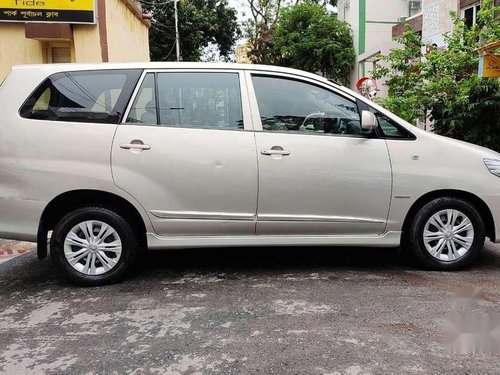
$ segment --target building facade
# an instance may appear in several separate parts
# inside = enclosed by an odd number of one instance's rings
[[[422,12],[413,20],[406,20],[397,25],[393,29],[393,37],[397,37],[403,34],[405,23],[409,23],[415,31],[421,33],[422,37],[422,42],[426,45],[440,48],[445,46],[445,35],[453,29],[453,20],[450,14],[454,12],[464,19],[466,25],[471,26],[477,22],[477,16],[482,2],[478,0],[422,0]],[[500,4],[498,0],[495,3]]]
[[[13,65],[24,64],[87,62],[112,62],[149,61],[149,29],[151,25],[148,17],[143,15],[139,1],[128,0],[92,0],[95,14],[95,23],[85,24],[79,23],[77,17],[74,22],[61,22],[55,23],[49,22],[10,22],[4,19],[0,23],[0,82],[7,75]],[[4,7],[0,11],[7,12],[11,15],[20,14],[20,10],[12,9],[6,11]],[[43,13],[44,18],[50,15]],[[1,3],[8,4],[7,0]]]
[[[392,28],[402,20],[410,17],[420,12],[421,0],[338,0],[338,11],[339,19],[344,20],[350,24],[353,31],[353,39],[356,52],[356,64],[350,76],[350,80],[351,88],[355,88],[356,81],[365,76],[369,76],[374,64],[373,57],[386,52],[395,44],[392,41]]]
[[[249,41],[243,41],[238,44],[237,45],[235,51],[235,59],[236,63],[247,64],[251,63],[251,60],[248,55],[251,49],[251,46]]]
[[[470,26],[475,25],[481,4],[481,0],[339,0],[338,5],[339,18],[348,22],[352,26],[354,43],[357,57],[355,66],[350,77],[351,88],[355,89],[356,82],[363,77],[370,77],[372,72],[380,62],[379,56],[388,54],[392,48],[397,46],[394,39],[402,35],[405,29],[406,25],[410,25],[414,31],[420,34],[425,45],[440,48],[446,47],[445,35],[453,29],[453,20],[449,13],[454,12],[464,19],[465,23]],[[379,96],[385,96],[387,91],[383,81],[378,82]],[[500,5],[500,0],[494,0],[495,5]]]

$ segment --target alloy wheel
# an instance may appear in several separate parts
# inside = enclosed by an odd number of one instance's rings
[[[118,263],[122,254],[122,243],[120,237],[115,229],[111,226],[101,221],[92,220],[88,220],[75,225],[68,233],[64,241],[64,254],[67,261],[74,269],[83,274],[92,276],[99,275],[106,273],[113,269]]]
[[[471,221],[465,214],[458,210],[452,209],[446,209],[436,213],[429,218],[424,227],[423,235],[423,239],[425,247],[431,256],[441,261],[450,262],[461,258],[471,249],[474,239],[474,229]]]

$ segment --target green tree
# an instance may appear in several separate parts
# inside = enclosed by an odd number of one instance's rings
[[[446,37],[446,48],[442,49],[433,48],[426,54],[422,54],[423,47],[418,36],[409,27],[399,40],[402,46],[391,51],[389,55],[382,58],[388,65],[377,70],[375,78],[385,77],[389,91],[388,96],[381,104],[410,122],[419,119],[424,120],[428,118],[432,121],[436,133],[467,141],[500,151],[500,83],[498,79],[482,78],[477,77],[479,57],[478,49],[483,44],[500,39],[500,22],[495,16],[500,8],[492,6],[491,0],[485,0],[479,13],[477,24],[469,28],[454,13],[454,28]]]
[[[310,0],[310,1],[323,6],[337,6],[338,2],[338,0]],[[295,6],[304,0],[295,0]]]
[[[235,9],[228,6],[227,0],[180,0],[178,4],[179,26],[181,56],[184,61],[199,61],[201,57],[203,48],[212,45],[217,45],[221,57],[227,57],[232,53],[235,42],[240,35],[240,31],[237,21],[237,13]],[[175,61],[176,57],[175,48],[175,36],[174,7],[173,2],[167,2],[163,0],[150,0],[143,3],[144,11],[153,13],[152,27],[150,31],[150,42],[151,60],[156,61]]]
[[[426,92],[426,84],[422,72],[424,55],[422,53],[423,44],[419,35],[415,33],[408,25],[403,35],[397,41],[403,47],[392,49],[388,56],[381,56],[380,60],[388,64],[379,66],[373,75],[375,79],[385,78],[388,89],[388,97],[378,100],[381,104],[407,121],[412,122],[417,119],[424,119],[428,116],[429,102],[430,99]]]
[[[275,64],[279,59],[279,55],[275,49],[273,36],[283,2],[283,0],[246,0],[250,11],[251,18],[247,19],[243,25],[244,34],[252,48],[249,52],[249,56],[254,63],[261,64]]]
[[[338,20],[335,14],[330,13],[322,6],[308,1],[284,9],[277,25],[274,37],[276,50],[280,53],[280,64],[316,73],[320,72],[326,77],[346,82],[355,60],[355,52],[350,28],[348,24]]]
[[[297,5],[305,1],[319,4],[324,7],[328,5],[333,6],[337,6],[337,0],[246,0],[250,12],[250,16],[243,24],[243,34],[248,40],[252,48],[248,54],[254,63],[265,64],[275,64],[280,63],[280,51],[276,49],[274,36],[283,6]]]

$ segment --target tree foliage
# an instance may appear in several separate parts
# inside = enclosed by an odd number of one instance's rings
[[[254,63],[267,64],[275,64],[280,62],[280,51],[276,48],[274,36],[281,13],[282,9],[291,6],[306,2],[318,4],[324,7],[337,5],[337,0],[246,0],[250,11],[250,17],[243,25],[243,33],[249,42],[252,48],[249,54]]]
[[[482,78],[477,77],[479,57],[478,47],[494,40],[500,40],[500,22],[495,16],[500,9],[492,6],[491,0],[485,0],[479,13],[477,24],[469,28],[454,13],[454,28],[446,37],[446,49],[431,48],[426,54],[419,36],[408,27],[400,39],[401,48],[394,49],[381,59],[387,62],[387,67],[378,68],[374,78],[385,77],[389,92],[387,97],[381,103],[390,110],[409,121],[431,119],[436,133],[475,143],[500,152],[500,83],[498,79]]]
[[[243,25],[244,29],[244,34],[248,41],[251,47],[249,55],[254,63],[263,64],[272,64],[278,62],[279,56],[275,48],[273,37],[281,9],[284,3],[283,0],[247,0],[251,16]]]
[[[335,14],[327,10],[327,5],[337,5],[337,0],[295,0],[291,1],[277,0],[247,0],[250,7],[252,17],[245,25],[245,33],[251,46],[249,55],[252,61],[256,63],[288,66],[316,73],[321,73],[330,78],[345,81],[354,64],[355,54],[350,27],[347,23],[338,20]]]
[[[316,73],[321,72],[324,76],[344,82],[354,64],[355,54],[351,32],[348,24],[339,20],[334,14],[330,13],[323,7],[312,2],[304,2],[283,10],[275,32],[275,47],[280,54],[280,64]]]
[[[236,10],[228,6],[227,0],[179,0],[178,5],[179,27],[181,54],[183,61],[199,61],[201,57],[203,48],[212,45],[216,45],[221,56],[226,57],[232,53],[235,42],[240,35],[240,31],[237,21]],[[172,1],[168,3],[164,0],[150,0],[143,3],[144,10],[153,14],[152,27],[150,31],[150,40],[151,60],[156,61],[175,61],[176,57],[175,50],[175,36],[174,5]]]

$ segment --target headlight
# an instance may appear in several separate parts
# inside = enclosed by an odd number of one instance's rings
[[[490,172],[495,175],[499,177],[500,177],[500,160],[496,159],[483,159],[484,163]]]

